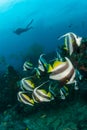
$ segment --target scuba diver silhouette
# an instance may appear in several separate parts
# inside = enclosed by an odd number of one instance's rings
[[[28,31],[28,30],[32,29],[32,26],[29,26],[32,24],[33,20],[34,19],[32,19],[25,28],[22,28],[20,27],[13,31],[15,34],[19,35],[23,33]]]

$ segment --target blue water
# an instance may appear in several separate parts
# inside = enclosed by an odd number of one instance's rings
[[[2,70],[9,64],[14,66],[17,68],[21,68],[26,56],[30,56],[31,53],[37,54],[39,50],[39,47],[43,49],[44,53],[49,53],[47,52],[55,51],[58,45],[58,44],[62,44],[58,41],[57,37],[68,32],[73,32],[79,35],[80,36],[86,37],[87,35],[86,30],[87,32],[87,4],[86,0],[0,0],[0,70]],[[25,27],[32,19],[34,20],[32,24],[33,28],[30,30],[20,35],[17,35],[13,32],[16,28],[21,27]],[[37,51],[35,51],[35,48],[38,48]]]

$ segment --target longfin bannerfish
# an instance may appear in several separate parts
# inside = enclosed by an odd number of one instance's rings
[[[35,84],[31,81],[32,77],[32,76],[24,78],[21,80],[21,87],[23,90],[32,91],[33,91],[34,87],[35,89]]]
[[[45,89],[44,91],[39,89],[35,90],[37,91],[33,91],[33,98],[35,102],[49,102],[54,99],[51,93],[49,92],[45,92]]]
[[[25,71],[33,69],[33,64],[31,62],[27,61],[26,60],[23,66],[23,70]]]
[[[50,92],[49,91],[47,92],[46,90],[42,89],[39,88],[41,87],[50,81],[47,81],[41,84],[41,85],[34,89],[33,94],[32,92],[32,96],[34,100],[36,103],[43,102],[51,102],[49,101],[54,100],[54,98]]]
[[[73,66],[70,60],[66,57],[65,58],[66,60],[67,61],[61,64],[53,70],[51,74],[49,76],[50,79],[57,80],[60,82],[65,82],[63,83],[67,82],[67,83],[71,81],[72,80],[74,80],[75,76],[75,71]]]
[[[70,56],[73,52],[74,50],[74,45],[77,45],[79,47],[81,44],[82,37],[79,37],[75,34],[71,32],[70,32],[68,33],[67,33],[63,35],[58,38],[60,40],[62,38],[67,37],[68,39],[66,45],[70,48],[68,48]]]
[[[20,91],[20,93],[19,91],[17,97],[19,101],[25,104],[32,106],[34,106],[34,100],[31,98],[30,97],[27,92]]]
[[[43,72],[47,70],[48,65],[46,61],[43,57],[45,54],[41,54],[39,59],[38,62],[38,67],[42,72],[43,70]]]

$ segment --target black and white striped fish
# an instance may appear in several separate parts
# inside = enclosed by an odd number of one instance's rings
[[[64,62],[60,62],[60,64],[54,68],[51,72],[50,76],[49,74],[49,79],[56,80],[60,82],[65,84],[66,82],[68,84],[73,82],[75,78],[75,71],[74,67],[71,62],[67,57],[65,57],[66,61]]]
[[[75,33],[71,32],[70,32],[68,33],[67,33],[63,35],[58,38],[60,41],[61,38],[65,38],[65,42],[66,50],[68,50],[70,55],[73,53],[77,46],[78,48],[80,46],[82,41],[82,37],[77,36]]]

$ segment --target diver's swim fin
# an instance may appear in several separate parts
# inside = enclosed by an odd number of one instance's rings
[[[32,19],[28,24],[26,27],[27,28],[32,24],[34,20]]]

